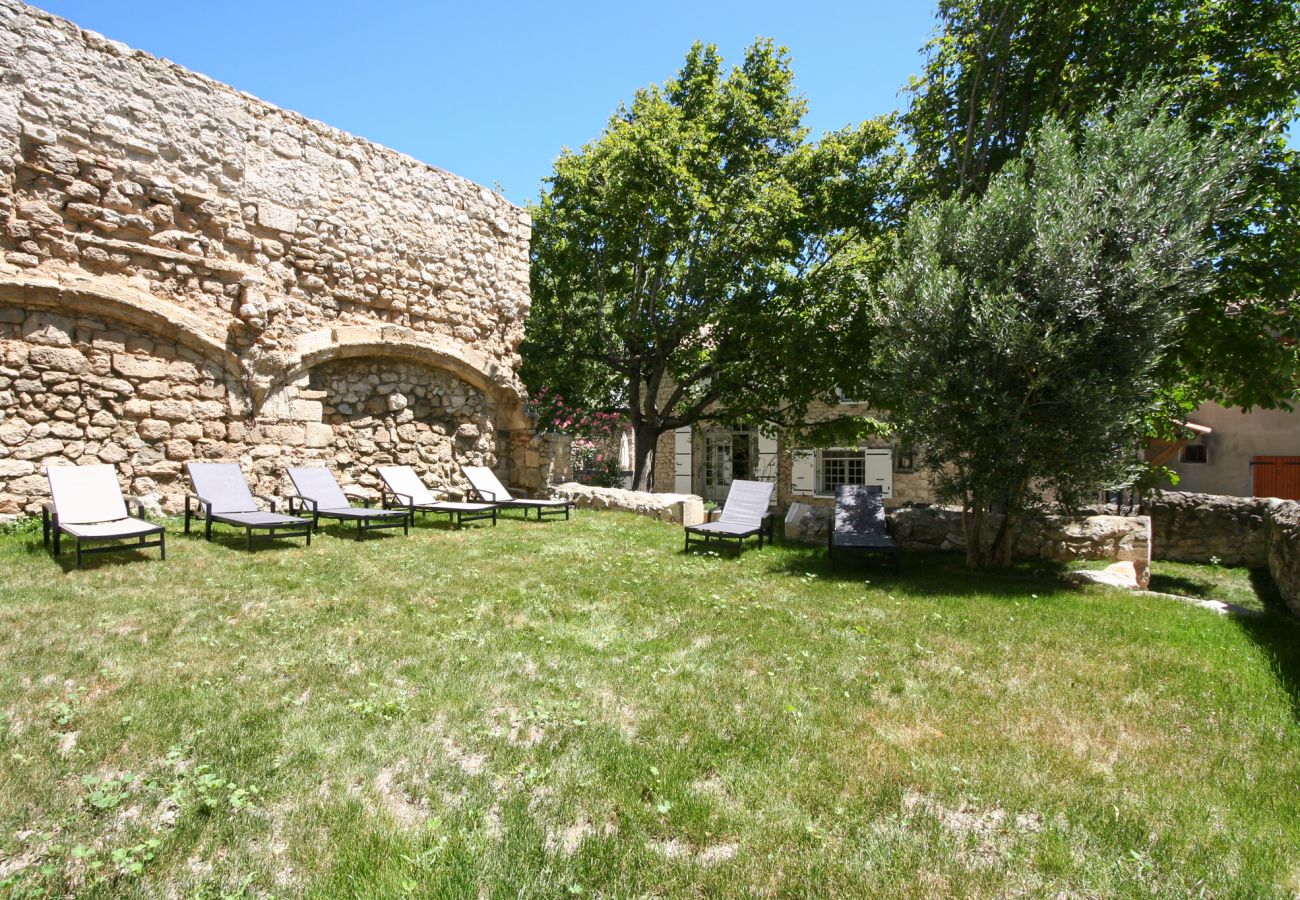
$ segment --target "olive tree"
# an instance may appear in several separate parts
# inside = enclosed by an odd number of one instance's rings
[[[879,380],[897,430],[916,444],[943,500],[962,503],[970,566],[1009,564],[1023,510],[1048,495],[1067,505],[1100,488],[1125,482],[1135,470],[1139,444],[1163,401],[1162,366],[1184,341],[1189,312],[1216,279],[1206,226],[1240,203],[1242,162],[1217,138],[1194,139],[1186,122],[1166,113],[1141,94],[1090,116],[1078,134],[1051,119],[1031,138],[1023,153],[991,178],[983,195],[954,196],[915,208],[903,233],[879,311]]]

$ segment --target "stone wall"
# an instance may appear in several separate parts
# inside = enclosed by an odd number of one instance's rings
[[[438,479],[454,477],[454,462],[487,462],[516,484],[538,483],[546,452],[524,413],[517,352],[528,308],[529,215],[483,187],[104,38],[13,0],[0,0],[0,432],[0,513],[32,512],[45,494],[43,466],[103,461],[116,463],[132,493],[158,493],[173,510],[185,488],[179,467],[188,458],[237,460],[258,467],[259,482],[289,463],[316,460],[342,468],[344,478],[361,477],[374,463],[413,458]]]
[[[1273,581],[1283,599],[1294,614],[1300,615],[1300,501],[1279,501],[1270,508],[1268,535],[1268,568]]]
[[[1153,524],[1154,558],[1179,562],[1206,563],[1216,560],[1226,566],[1264,567],[1268,554],[1266,533],[1269,505],[1274,502],[1266,498],[1226,496],[1170,491],[1156,495],[1146,505]]]
[[[640,492],[616,488],[597,487],[571,482],[552,486],[548,491],[550,497],[572,500],[578,508],[626,511],[685,526],[699,524],[704,521],[703,499],[697,496],[684,494]]]
[[[1147,503],[1153,520],[1153,558],[1192,563],[1218,562],[1223,565],[1267,569],[1282,598],[1293,611],[1300,615],[1300,503],[1275,499],[1201,494],[1186,492],[1164,492]]]
[[[1042,515],[1030,515],[1025,518],[1017,543],[1016,553],[1020,558],[1058,561],[1089,560],[1107,560],[1133,563],[1138,583],[1144,587],[1148,583],[1151,554],[1151,522],[1145,517],[1091,516],[1074,518]],[[936,506],[916,506],[889,511],[893,535],[903,550],[928,552],[965,550],[966,543],[959,509]],[[785,535],[789,540],[825,545],[833,507],[796,503],[788,511],[785,522]]]

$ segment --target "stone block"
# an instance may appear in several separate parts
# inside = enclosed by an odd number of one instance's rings
[[[145,419],[137,424],[137,434],[142,438],[148,441],[155,442],[165,440],[171,436],[171,426],[168,422],[155,419]]]
[[[150,405],[153,418],[175,422],[184,421],[190,418],[192,414],[191,404],[187,401],[171,399],[155,401]]]
[[[112,359],[112,370],[125,378],[142,379],[152,379],[165,377],[167,370],[167,361],[151,357],[114,353]]]

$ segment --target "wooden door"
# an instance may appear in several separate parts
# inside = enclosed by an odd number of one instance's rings
[[[1253,458],[1251,462],[1253,472],[1254,496],[1269,497],[1293,500],[1300,500],[1300,456],[1259,456]]]

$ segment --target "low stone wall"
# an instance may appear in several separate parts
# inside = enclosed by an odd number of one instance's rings
[[[1294,614],[1300,615],[1300,502],[1290,501],[1275,501],[1270,510],[1267,543],[1268,547],[1267,560],[1270,574],[1282,597]]]
[[[1145,586],[1148,582],[1151,553],[1150,520],[1144,517],[1094,516],[1078,518],[1033,515],[1026,518],[1017,543],[1017,555],[1023,558],[1063,561],[1082,560],[1108,560],[1133,563],[1139,585]],[[897,509],[889,513],[895,538],[902,549],[917,551],[945,551],[966,549],[960,509],[929,506]],[[785,535],[787,539],[804,543],[825,543],[832,509],[794,503],[786,516]]]
[[[1178,562],[1207,563],[1217,560],[1221,565],[1260,568],[1268,565],[1268,533],[1269,506],[1276,502],[1267,498],[1225,496],[1180,492],[1162,492],[1146,504],[1153,526],[1153,558]]]
[[[652,493],[612,488],[596,487],[570,482],[553,486],[549,489],[550,497],[571,500],[580,508],[623,510],[681,525],[694,525],[704,521],[703,499],[698,496],[687,494]]]

